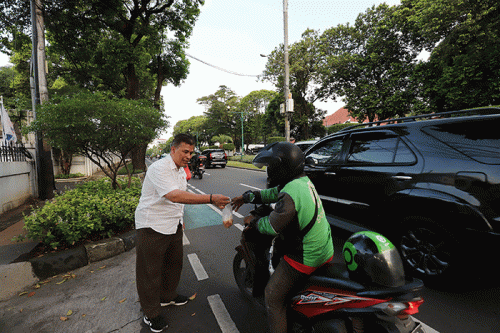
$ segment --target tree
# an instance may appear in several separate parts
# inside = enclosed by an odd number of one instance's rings
[[[31,124],[29,131],[42,131],[52,146],[73,154],[78,153],[88,157],[92,161],[111,179],[113,188],[118,188],[117,173],[120,168],[126,164],[125,159],[135,145],[148,143],[166,127],[166,121],[161,113],[153,107],[151,102],[140,100],[117,99],[102,93],[80,93],[73,97],[63,99],[58,103],[49,102],[39,108],[37,119]],[[131,176],[129,172],[129,182]]]
[[[397,8],[383,4],[376,7],[374,6],[358,16],[354,25],[341,25],[326,30],[321,37],[321,47],[319,51],[323,56],[321,61],[320,84],[318,94],[325,98],[335,99],[343,96],[350,114],[361,122],[367,118],[371,121],[385,119],[420,112],[422,105],[418,95],[419,87],[412,79],[416,61],[419,50],[412,48],[408,36],[404,31],[404,26],[395,14]]]
[[[317,108],[312,104],[319,99],[314,89],[314,85],[317,81],[317,74],[320,57],[317,51],[318,47],[319,35],[318,31],[308,29],[302,35],[302,39],[290,46],[289,54],[290,74],[290,89],[294,103],[294,112],[291,119],[290,126],[290,131],[293,137],[298,140],[308,138],[319,133],[313,133],[314,124],[320,123],[326,112]],[[274,50],[268,58],[262,80],[269,81],[273,83],[281,94],[283,94],[284,84],[283,44],[279,47]]]
[[[209,135],[205,128],[206,128],[207,118],[202,115],[200,116],[194,116],[186,120],[182,120],[178,121],[174,127],[173,136],[182,133],[186,133],[190,134],[195,137],[197,142],[197,147],[200,144],[198,143],[209,142]]]
[[[468,0],[463,1],[427,0],[403,0],[399,13],[410,24],[414,44],[420,47],[424,47],[431,52],[429,61],[419,64],[417,78],[423,85],[423,96],[428,99],[431,111],[442,111],[462,109],[481,106],[498,105],[500,101],[500,87],[498,83],[500,76],[500,46],[498,42],[498,37],[500,33],[500,8],[497,1],[491,0],[480,1]]]
[[[184,49],[198,15],[202,0],[90,0],[46,0],[43,7],[49,44],[48,52],[50,60],[55,64],[53,68],[57,75],[63,77],[69,85],[75,84],[93,91],[101,90],[111,91],[116,96],[131,99],[147,99],[153,101],[160,110],[160,87],[167,82],[178,86],[186,77],[189,63],[185,57]],[[15,26],[19,31],[28,30],[29,22],[29,3],[25,0],[14,0],[10,5],[0,4],[0,28]],[[139,151],[134,157],[134,167],[144,167],[144,158],[146,146],[142,145]],[[5,52],[12,40],[9,30],[0,36],[0,47]]]
[[[221,85],[217,91],[213,94],[206,96],[197,99],[198,104],[204,105],[206,110],[204,114],[207,120],[205,125],[206,127],[206,132],[211,134],[213,136],[222,134],[229,135],[233,138],[233,141],[237,141],[238,133],[237,134],[236,122],[240,120],[240,116],[237,112],[240,98],[236,94],[236,93],[226,86]]]
[[[264,118],[267,107],[272,100],[278,95],[278,93],[270,90],[259,90],[250,92],[247,96],[243,97],[240,102],[239,109],[247,120],[244,129],[244,140],[247,144],[252,143],[259,143],[266,142],[267,137],[270,132],[270,128]]]

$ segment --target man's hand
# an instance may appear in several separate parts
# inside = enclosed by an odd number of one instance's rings
[[[216,206],[220,209],[223,209],[226,205],[230,203],[230,198],[226,196],[219,194],[212,194],[211,200],[212,198],[212,204]]]
[[[237,212],[240,207],[244,204],[243,196],[239,196],[232,199],[231,204],[233,211]]]

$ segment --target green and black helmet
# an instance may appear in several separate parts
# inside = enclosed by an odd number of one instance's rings
[[[344,259],[348,268],[350,278],[358,282],[366,284],[374,284],[390,287],[398,287],[405,284],[405,277],[403,264],[397,249],[387,238],[377,233],[369,231],[356,232],[348,238],[344,245],[343,250]]]

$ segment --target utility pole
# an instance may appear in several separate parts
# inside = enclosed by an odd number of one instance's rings
[[[288,47],[288,0],[283,0],[284,25],[284,62],[285,74],[284,101],[285,131],[285,140],[290,143],[290,121],[289,117],[293,111],[293,105],[291,111],[289,108],[289,104],[288,100],[291,99],[290,93],[289,82],[289,70]]]
[[[30,3],[32,26],[32,57],[31,62],[33,77],[32,87],[33,111],[34,117],[36,120],[36,106],[42,103],[48,101],[48,93],[46,77],[45,62],[45,49],[44,26],[42,7],[42,0],[31,0]],[[36,152],[38,188],[38,194],[40,199],[44,200],[53,198],[55,188],[51,149],[50,145],[43,139],[41,133],[36,133]]]

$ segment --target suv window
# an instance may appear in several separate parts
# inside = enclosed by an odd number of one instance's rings
[[[450,146],[465,155],[481,163],[495,165],[500,163],[500,133],[498,129],[500,125],[500,121],[492,119],[484,118],[473,121],[454,123],[446,123],[429,126],[422,128],[423,132],[428,134]]]
[[[314,164],[319,166],[331,164],[340,159],[341,155],[342,148],[343,142],[343,136],[342,138],[338,138],[322,143],[319,147],[315,147],[310,150],[307,155],[307,159],[311,160]]]
[[[400,137],[394,134],[384,133],[372,133],[354,134],[351,139],[352,141],[349,153],[347,157],[348,163],[390,164],[396,163],[401,164],[409,164],[414,163],[416,159],[413,153],[401,139]]]

